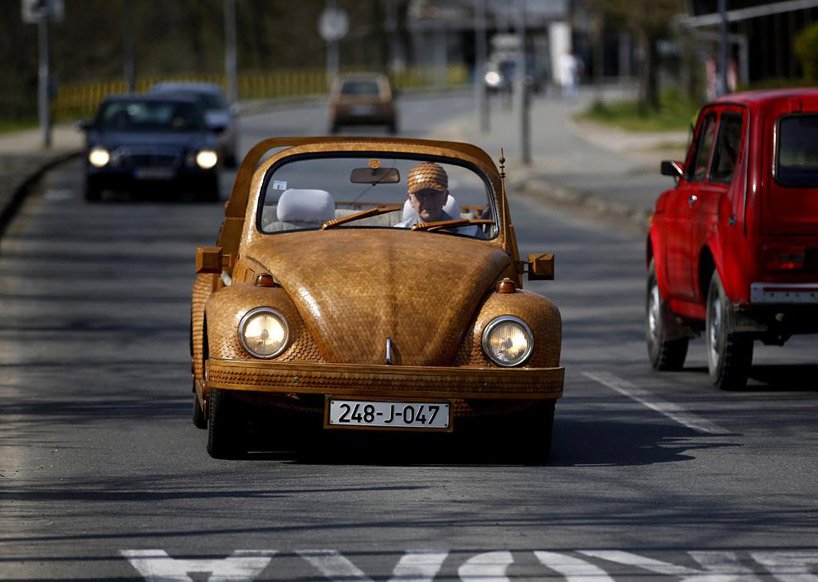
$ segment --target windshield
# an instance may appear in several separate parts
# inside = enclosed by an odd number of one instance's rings
[[[779,123],[778,142],[778,149],[775,178],[782,186],[803,187],[813,187],[818,186],[818,115],[799,115],[782,118]]]
[[[201,110],[193,102],[170,101],[115,101],[107,103],[99,113],[97,124],[98,128],[118,131],[197,131],[204,128],[204,119]]]
[[[379,96],[380,92],[378,83],[374,81],[344,81],[341,91],[341,94],[347,96]]]
[[[260,203],[258,227],[263,233],[276,233],[325,227],[338,228],[386,228],[425,229],[433,223],[440,226],[429,228],[431,232],[487,239],[495,237],[498,231],[497,212],[490,188],[481,173],[448,160],[379,156],[303,158],[290,160],[272,169],[267,176]],[[325,224],[334,219],[335,224]]]

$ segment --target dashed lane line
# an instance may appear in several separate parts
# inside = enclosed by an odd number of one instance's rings
[[[676,404],[662,400],[649,391],[639,387],[634,384],[611,373],[604,372],[583,372],[584,376],[617,392],[624,395],[690,429],[704,434],[721,435],[732,434],[731,432],[708,420],[688,411]]]

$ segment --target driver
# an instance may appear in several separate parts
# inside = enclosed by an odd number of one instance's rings
[[[413,166],[407,175],[407,195],[414,212],[410,218],[396,225],[397,227],[408,228],[419,222],[430,222],[455,219],[443,210],[448,194],[448,177],[444,169],[437,163],[421,162]]]

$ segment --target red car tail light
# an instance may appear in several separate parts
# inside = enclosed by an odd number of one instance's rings
[[[787,245],[763,246],[763,265],[765,270],[770,271],[779,271],[803,269],[808,267],[807,258],[807,249],[802,246]]]

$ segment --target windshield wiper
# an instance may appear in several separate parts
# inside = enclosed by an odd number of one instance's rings
[[[470,225],[494,225],[495,221],[490,219],[460,218],[440,221],[426,222],[420,222],[411,226],[411,230],[419,230],[432,232]]]
[[[343,224],[365,218],[402,210],[403,206],[402,204],[391,204],[387,205],[382,205],[355,213],[348,215],[335,218],[326,221],[322,223],[322,230],[328,229]]]

